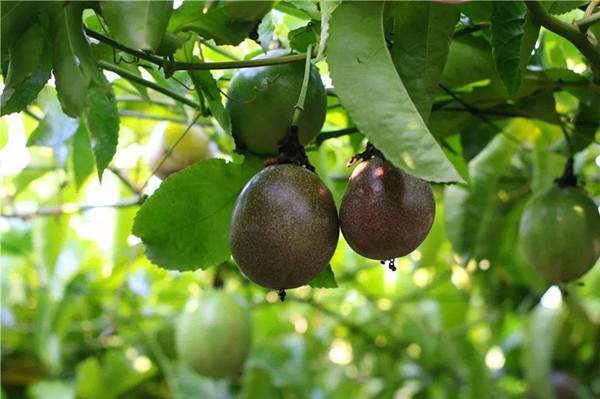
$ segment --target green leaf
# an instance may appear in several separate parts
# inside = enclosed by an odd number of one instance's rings
[[[336,288],[338,287],[331,265],[327,265],[327,267],[320,273],[309,282],[309,286],[316,288]]]
[[[379,2],[349,2],[340,4],[334,13],[331,20],[327,54],[332,80],[341,102],[360,131],[397,166],[414,175],[430,181],[439,182],[453,182],[461,180],[460,176],[446,157],[440,147],[431,134],[410,98],[396,71],[385,44],[382,20],[383,4]]]
[[[428,120],[434,95],[438,88],[438,84],[447,59],[450,44],[455,26],[458,21],[459,15],[457,6],[430,2],[414,3],[395,3],[394,14],[393,43],[391,50],[392,58],[400,76],[411,98],[424,120]]]
[[[108,27],[111,35],[119,42],[127,46],[137,49],[149,50],[154,51],[159,47],[172,13],[173,5],[173,1],[157,0],[142,0],[128,1],[101,1],[100,5],[102,12],[102,16]]]
[[[21,111],[35,99],[50,77],[51,65],[51,46],[48,34],[43,24],[38,23],[33,25],[22,34],[20,40],[12,45],[10,50],[8,71],[5,82],[5,86],[1,96],[0,114],[4,115]]]
[[[324,58],[327,44],[327,41],[329,37],[329,32],[330,20],[333,13],[338,6],[341,2],[341,0],[321,0],[319,1],[321,13],[321,32],[317,54],[316,61],[320,61]]]
[[[306,52],[309,45],[317,43],[319,37],[318,26],[311,21],[305,26],[293,30],[288,33],[288,38],[291,48],[296,51],[301,52]]]
[[[53,47],[53,68],[58,96],[64,112],[69,116],[78,117],[86,107],[87,91],[93,79],[96,79],[99,73],[89,45],[83,31],[82,18],[83,4],[74,2],[56,5],[52,10],[52,16],[51,20],[54,38]]]
[[[174,11],[168,26],[168,31],[176,33],[182,31],[193,31],[197,33],[205,39],[214,39],[216,43],[220,45],[225,44],[237,45],[247,37],[255,25],[255,21],[235,21],[230,18],[223,6],[212,8],[205,13],[203,12],[204,6],[204,2],[187,1],[183,5]]]
[[[90,136],[93,152],[96,162],[96,166],[99,178],[101,181],[103,172],[110,162],[115,154],[118,140],[119,124],[119,115],[116,101],[112,92],[112,87],[107,84],[102,86],[92,86],[87,92],[87,103],[84,114],[85,124]]]
[[[132,231],[144,243],[147,257],[154,263],[167,269],[184,270],[193,270],[199,268],[205,268],[228,259],[230,255],[228,240],[230,219],[237,196],[245,184],[260,168],[260,163],[247,158],[243,164],[236,164],[214,159],[202,161],[167,178],[153,195],[146,200],[138,212]]]
[[[501,78],[510,94],[514,94],[519,88],[521,80],[521,49],[523,45],[525,18],[527,12],[527,8],[522,1],[513,1],[509,2],[494,2],[492,6],[491,33],[492,32],[492,51],[497,70]]]
[[[445,222],[448,238],[452,242],[455,252],[462,255],[467,253],[472,257],[485,257],[489,255],[485,247],[487,236],[487,231],[491,227],[497,229],[496,211],[494,204],[498,202],[497,189],[500,173],[508,168],[513,155],[518,147],[503,135],[498,135],[482,152],[469,163],[469,174],[471,179],[469,187],[455,186],[447,187],[444,194],[445,214]]]
[[[78,190],[81,188],[89,176],[93,173],[94,167],[94,159],[90,138],[84,123],[80,123],[79,127],[72,139],[72,148],[71,155],[75,184]]]
[[[523,35],[520,52],[520,63],[519,67],[521,72],[525,71],[533,52],[536,43],[539,36],[540,29],[540,25],[534,22],[533,17],[530,13],[527,13],[525,19],[523,27]]]
[[[84,399],[116,399],[120,397],[125,393],[153,374],[153,369],[142,372],[140,372],[133,368],[133,364],[124,353],[114,350],[105,353],[100,363],[97,358],[91,357],[81,362],[77,367],[77,397]]]

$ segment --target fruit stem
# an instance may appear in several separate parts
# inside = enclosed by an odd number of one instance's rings
[[[384,160],[386,159],[382,152],[377,149],[372,143],[368,142],[364,151],[353,156],[348,162],[346,166],[349,167],[359,161],[364,161],[370,159],[374,157],[378,157]]]
[[[301,114],[304,109],[304,105],[307,91],[310,74],[312,49],[313,45],[311,43],[307,48],[306,55],[304,75],[300,93],[298,100],[294,108],[294,112],[292,120],[292,126],[298,126],[299,120]]]
[[[279,289],[278,294],[279,297],[281,302],[284,302],[286,295],[286,291],[283,289]]]
[[[305,67],[303,81],[298,100],[294,108],[294,112],[291,125],[288,133],[279,147],[279,154],[275,163],[293,163],[304,167],[314,172],[314,168],[310,163],[304,149],[299,140],[299,119],[304,108],[310,74],[312,47],[312,43],[307,49]]]
[[[565,166],[563,174],[560,178],[556,179],[556,182],[560,188],[573,187],[577,187],[577,178],[574,172],[574,166],[573,157],[569,157]]]

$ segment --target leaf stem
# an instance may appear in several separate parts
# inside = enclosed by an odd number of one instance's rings
[[[526,1],[525,3],[535,22],[569,41],[589,60],[594,76],[595,82],[600,82],[600,50],[596,49],[588,39],[586,35],[575,25],[564,22],[550,15],[544,8],[539,1]]]
[[[180,102],[196,109],[200,109],[200,105],[186,97],[172,91],[154,82],[149,81],[142,78],[129,71],[115,65],[99,59],[98,64],[100,68],[113,72],[126,79],[157,91]]]

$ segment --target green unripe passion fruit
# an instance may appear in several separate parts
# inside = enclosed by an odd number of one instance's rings
[[[185,129],[183,125],[172,123],[159,125],[153,132],[148,147],[148,156],[147,160],[150,167],[153,170],[158,167],[155,174],[163,180],[171,174],[176,172],[195,163],[200,160],[209,158],[211,154],[209,147],[209,139],[200,126],[194,125],[183,137],[167,157],[162,164],[159,163],[181,136]]]
[[[228,90],[227,108],[231,117],[232,132],[238,148],[259,155],[275,155],[291,124],[295,106],[301,89],[304,73],[304,61],[291,63],[253,68],[240,69],[231,80]],[[317,68],[311,67],[309,82],[303,111],[299,120],[299,139],[304,146],[318,135],[325,120],[326,112],[326,93]],[[270,51],[265,57],[279,57],[289,53],[285,50]]]
[[[231,221],[230,236],[230,244],[233,256],[244,275],[257,284],[267,288],[282,289],[294,288],[308,283],[326,267],[335,250],[339,234],[338,218],[332,195],[316,174],[302,167],[290,164],[269,166],[254,176],[243,189],[236,203]]]
[[[246,22],[257,21],[263,18],[271,9],[273,5],[274,1],[225,1],[223,6],[227,14],[233,19],[237,21],[244,21]]]
[[[521,218],[519,237],[520,245],[527,261],[543,276],[552,282],[563,283],[572,281],[580,277],[593,267],[600,255],[600,215],[596,206],[592,200],[579,189],[575,187],[561,187],[554,185],[551,189],[530,198],[526,205]]]
[[[214,378],[223,378],[235,376],[240,373],[251,346],[252,329],[249,311],[245,303],[223,290],[205,292],[201,297],[190,301],[176,324],[175,340],[177,352],[181,360],[191,368],[202,375]]]
[[[386,260],[407,255],[418,247],[429,233],[435,216],[435,203],[431,187],[427,182],[403,172],[388,161],[377,157],[361,162],[352,173],[340,207],[340,224],[344,237],[354,251],[368,258],[378,260]]]

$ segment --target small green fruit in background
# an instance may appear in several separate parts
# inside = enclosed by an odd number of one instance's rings
[[[225,12],[233,19],[239,21],[247,21],[245,22],[257,21],[263,18],[271,9],[273,5],[274,1],[225,1],[224,6]]]
[[[227,107],[231,117],[232,132],[238,148],[259,155],[276,155],[280,144],[285,137],[291,124],[295,105],[301,90],[304,74],[305,61],[253,68],[240,69],[234,76],[229,85]],[[325,120],[326,112],[326,92],[317,69],[312,66],[304,108],[299,120],[299,136],[301,144],[306,145],[319,134]],[[280,57],[290,53],[286,50],[270,51],[265,57]]]
[[[202,375],[213,378],[223,378],[234,377],[242,371],[245,360],[250,350],[252,338],[252,330],[250,312],[246,304],[236,297],[222,290],[206,292],[198,298],[190,301],[177,323],[175,336],[176,348],[180,359],[192,369]]]
[[[209,139],[200,126],[194,125],[182,138],[162,164],[159,164],[163,158],[182,135],[186,127],[183,125],[172,123],[158,125],[153,132],[150,140],[149,147],[148,163],[152,171],[158,167],[155,174],[163,180],[170,175],[203,159],[208,159],[211,155],[209,147]]]
[[[242,272],[252,281],[264,287],[279,289],[294,288],[308,283],[327,266],[335,250],[339,234],[337,211],[331,193],[316,174],[300,166],[289,164],[269,166],[254,176],[246,185],[237,200],[231,221],[230,236],[230,243],[232,254]]]
[[[555,283],[566,283],[579,278],[594,266],[600,255],[600,215],[597,207],[591,199],[577,187],[561,187],[555,185],[548,190],[529,199],[526,205],[521,218],[519,235],[520,245],[527,261],[545,278]]]
[[[426,238],[431,228],[435,215],[435,202],[431,187],[427,182],[402,171],[389,162],[378,157],[374,157],[359,164],[351,175],[340,209],[340,224],[344,237],[353,250],[365,257],[377,260],[386,260],[404,256],[415,250]]]

